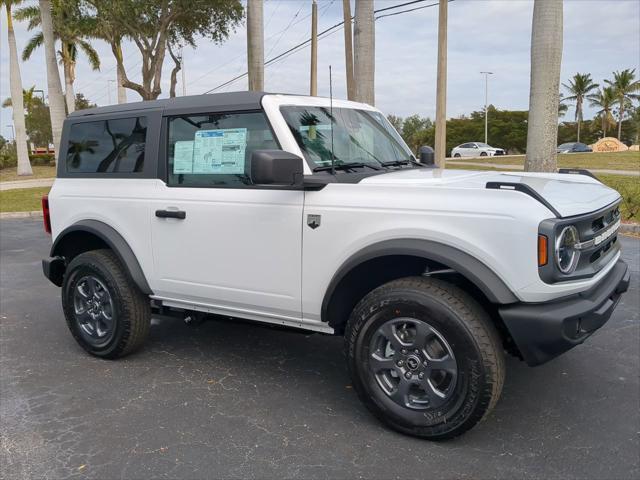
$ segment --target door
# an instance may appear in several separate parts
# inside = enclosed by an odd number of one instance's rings
[[[303,191],[257,187],[251,184],[248,173],[248,160],[254,150],[279,148],[263,112],[222,114],[201,114],[167,118],[167,182],[159,182],[157,196],[151,210],[152,238],[154,262],[154,293],[159,297],[208,306],[214,311],[235,316],[284,318],[300,320],[302,224]]]
[[[462,158],[463,157],[472,157],[476,156],[477,152],[477,147],[472,143],[465,143],[467,144],[463,144],[460,148]]]

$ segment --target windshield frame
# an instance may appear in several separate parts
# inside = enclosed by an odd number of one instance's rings
[[[415,156],[399,134],[380,110],[341,104],[333,107],[334,127],[338,124],[338,128],[342,128],[342,134],[347,133],[349,140],[346,145],[352,148],[360,148],[369,156],[365,157],[351,157],[339,158],[326,143],[326,138],[320,147],[328,148],[323,154],[335,155],[335,166],[353,163],[365,163],[369,166],[376,167],[371,169],[372,174],[376,169],[381,173],[388,170],[388,166],[383,163],[398,161],[405,162],[409,165],[417,160]],[[330,159],[322,158],[322,154],[317,150],[310,150],[298,130],[301,126],[309,127],[298,121],[292,121],[292,116],[297,112],[309,111],[323,114],[325,121],[318,124],[323,126],[322,130],[329,131],[326,120],[330,116],[331,106],[327,105],[292,103],[282,103],[276,107],[287,128],[287,132],[292,138],[312,172],[316,170],[324,170],[331,165]],[[374,128],[377,134],[386,139],[388,147],[394,153],[393,157],[388,155],[380,159],[360,145],[357,139],[352,136],[343,117],[353,112],[358,116],[358,122],[367,123],[369,127]],[[344,174],[353,174],[353,171],[347,169],[339,171]],[[322,160],[317,162],[318,157]]]

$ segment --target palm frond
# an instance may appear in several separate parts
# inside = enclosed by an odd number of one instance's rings
[[[79,40],[78,44],[80,48],[84,53],[87,57],[89,63],[93,70],[100,70],[100,60],[99,56],[97,52],[90,43],[84,40]]]
[[[22,53],[22,60],[24,61],[28,60],[31,56],[34,50],[43,45],[44,41],[44,37],[42,32],[38,32],[31,37],[27,43]]]

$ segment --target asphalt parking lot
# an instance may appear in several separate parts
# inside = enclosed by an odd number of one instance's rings
[[[0,478],[8,478],[302,478],[595,478],[640,478],[640,348],[639,303],[640,240],[623,238],[624,256],[632,268],[632,286],[610,321],[586,343],[552,362],[533,369],[510,357],[507,361],[507,377],[501,401],[488,420],[460,438],[442,444],[422,441],[391,432],[369,415],[351,390],[342,355],[342,338],[272,329],[254,324],[214,321],[195,326],[169,320],[154,320],[147,346],[138,353],[118,361],[97,360],[85,354],[68,333],[60,306],[59,289],[50,284],[41,273],[40,259],[47,255],[51,239],[43,233],[39,220],[0,220]]]

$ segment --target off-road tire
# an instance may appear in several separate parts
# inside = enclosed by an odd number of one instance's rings
[[[353,311],[346,325],[345,342],[347,360],[354,387],[360,399],[374,415],[392,428],[403,433],[431,440],[439,440],[455,437],[470,429],[487,416],[497,402],[503,386],[505,372],[504,357],[499,336],[486,311],[465,291],[449,283],[429,277],[409,277],[390,282],[372,291],[360,301]],[[417,411],[394,403],[381,387],[368,365],[370,356],[369,346],[372,336],[384,324],[400,317],[411,317],[426,322],[441,333],[443,337],[450,345],[457,363],[457,380],[449,398],[446,403],[438,408]]]
[[[105,249],[86,252],[75,257],[69,264],[65,273],[62,288],[62,302],[68,328],[79,345],[89,353],[98,357],[112,359],[121,357],[133,352],[143,344],[149,333],[151,315],[149,297],[142,293],[126,271],[113,251]],[[106,287],[113,300],[114,307],[113,316],[114,327],[112,336],[105,345],[95,345],[86,340],[75,317],[73,294],[77,282],[81,280],[84,275],[90,275],[99,279]]]

